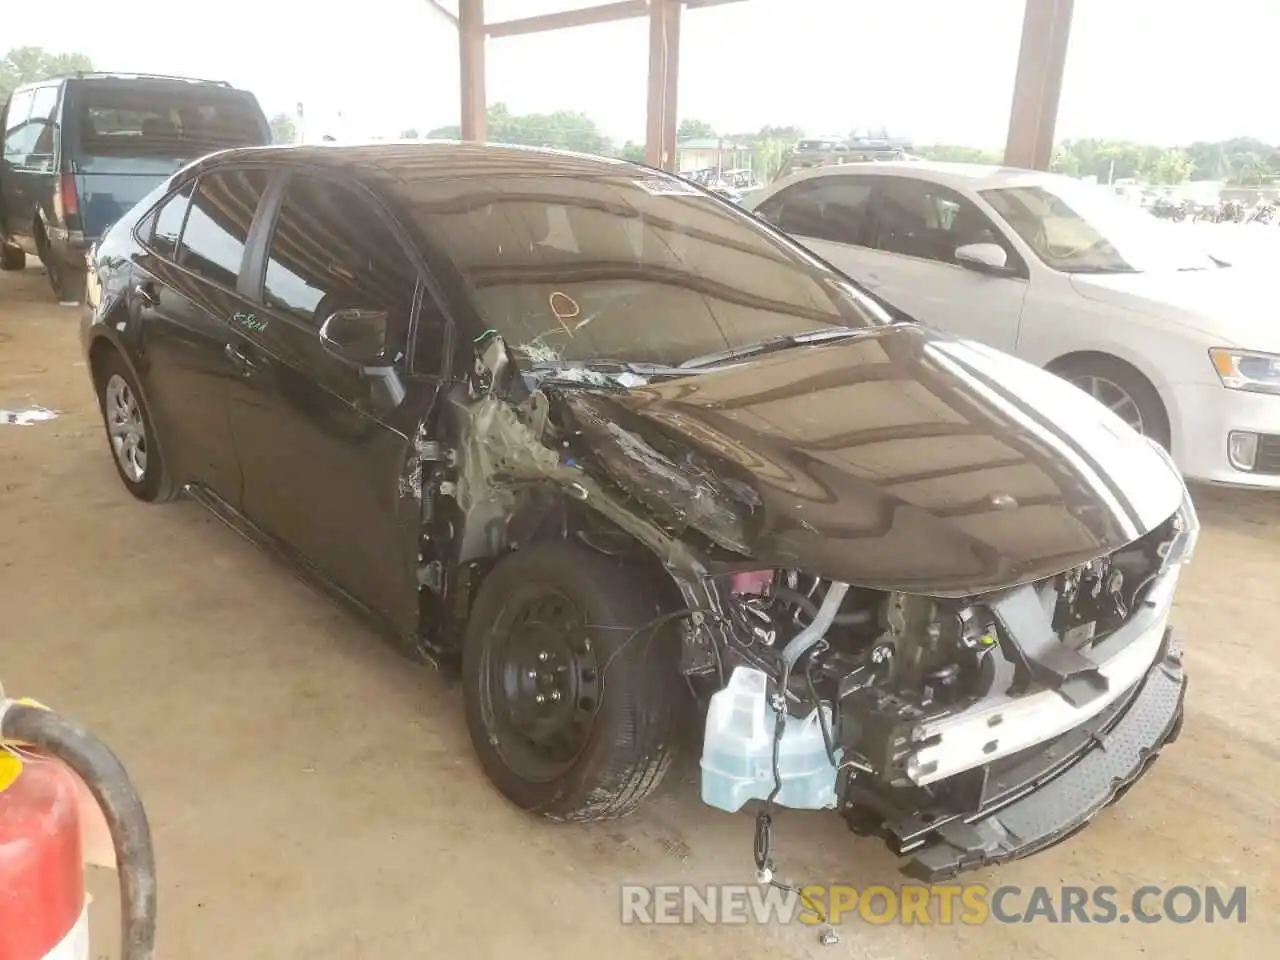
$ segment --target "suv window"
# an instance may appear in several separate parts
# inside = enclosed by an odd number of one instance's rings
[[[53,157],[55,146],[54,135],[56,128],[56,118],[59,90],[58,86],[53,85],[36,88],[31,110],[30,124],[37,129],[35,141],[31,153],[43,157]]]
[[[206,279],[231,289],[235,288],[245,249],[246,240],[259,202],[266,189],[270,175],[264,170],[233,170],[201,175],[191,203],[182,234],[178,262]]]
[[[158,254],[170,259],[175,259],[194,184],[192,180],[162,204],[151,219],[153,224],[150,245]]]
[[[315,329],[336,309],[350,307],[385,310],[390,314],[390,328],[403,334],[407,327],[417,280],[417,269],[392,230],[378,215],[372,202],[345,188],[309,177],[296,175],[291,177],[270,244],[264,284],[264,303]]]
[[[803,181],[781,191],[761,205],[758,214],[786,233],[811,238],[857,245],[868,245],[870,202],[873,188],[869,178],[843,175],[836,175]]]
[[[261,125],[261,112],[251,95],[217,86],[186,83],[105,81],[84,83],[77,88],[79,145],[83,154],[90,156],[134,157],[139,156],[191,159],[225,148],[268,143]]]
[[[10,101],[5,121],[3,152],[4,159],[14,161],[24,160],[29,155],[39,133],[36,126],[28,124],[35,92],[32,88],[14,94]]]
[[[882,251],[948,263],[955,263],[954,251],[961,246],[977,243],[995,243],[1005,248],[1011,264],[1017,262],[1017,255],[991,220],[969,200],[957,192],[930,182],[899,177],[882,177],[879,182],[875,205],[874,246]]]

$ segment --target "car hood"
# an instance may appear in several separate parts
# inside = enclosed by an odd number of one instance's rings
[[[1225,346],[1237,346],[1262,350],[1280,350],[1280,327],[1274,310],[1275,284],[1271,277],[1257,269],[1235,267],[1206,270],[1120,274],[1076,274],[1071,276],[1071,284],[1085,298],[1156,316],[1212,336]]]
[[[793,568],[860,586],[944,596],[969,595],[1049,576],[1126,545],[1161,524],[1180,506],[1185,487],[1167,458],[1105,408],[1071,385],[1021,361],[973,343],[955,341],[913,325],[894,325],[844,342],[791,349],[723,370],[621,392],[550,388],[566,456],[590,477],[595,491],[615,490],[638,512],[705,550],[712,573],[761,566]]]

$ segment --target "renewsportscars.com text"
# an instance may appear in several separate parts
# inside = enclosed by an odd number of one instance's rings
[[[1055,924],[1166,923],[1246,923],[1247,888],[1181,885],[1169,886],[1144,885],[1123,893],[1115,886],[1022,887],[1011,885],[991,887],[981,884],[877,886],[813,885],[794,890],[768,886],[742,884],[702,886],[685,885],[623,886],[620,917],[624,924],[725,924],[770,923],[838,924],[848,922],[915,925],[962,925],[1041,923]]]

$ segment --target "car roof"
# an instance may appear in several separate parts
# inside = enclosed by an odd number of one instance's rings
[[[303,166],[341,172],[345,176],[366,181],[407,184],[428,179],[479,178],[525,176],[667,178],[673,175],[626,161],[546,148],[444,141],[397,141],[360,144],[339,143],[244,148],[220,152],[197,163],[193,170],[245,161],[280,166]]]
[[[193,86],[209,86],[232,90],[236,89],[228,81],[170,75],[92,71],[83,71],[78,73],[61,74],[20,85],[13,92],[44,86],[71,83],[135,83],[152,84],[156,83],[183,84]]]
[[[893,175],[924,179],[951,187],[978,190],[1059,179],[1060,175],[1045,172],[1005,166],[970,163],[920,160],[892,160],[840,164],[813,168],[795,173],[791,179],[797,180],[817,177],[867,175],[883,176]]]

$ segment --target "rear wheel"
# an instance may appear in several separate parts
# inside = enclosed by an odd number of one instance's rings
[[[1052,368],[1055,373],[1087,392],[1137,431],[1168,449],[1170,445],[1170,429],[1166,410],[1153,385],[1139,372],[1123,361],[1110,357],[1089,357],[1070,361]]]
[[[46,267],[52,289],[60,304],[67,306],[79,305],[84,303],[87,284],[87,269],[68,265],[64,263],[59,263],[51,256]]]
[[[615,818],[631,812],[658,786],[672,758],[679,717],[686,701],[678,670],[678,637],[669,624],[647,629],[663,609],[639,574],[583,547],[560,542],[529,547],[503,559],[485,579],[471,613],[463,653],[467,721],[472,741],[488,777],[510,800],[523,809],[558,820],[583,821]]]
[[[175,498],[177,490],[163,461],[157,443],[152,419],[131,372],[118,354],[112,353],[102,360],[97,377],[99,399],[108,441],[119,476],[131,494],[146,502],[162,502]]]
[[[26,265],[26,253],[20,248],[0,243],[0,271],[15,271],[24,269]]]
[[[83,263],[65,263],[60,261],[49,244],[42,231],[37,233],[37,246],[41,261],[44,266],[53,291],[60,304],[67,306],[78,305],[84,302],[87,284],[87,266]]]

